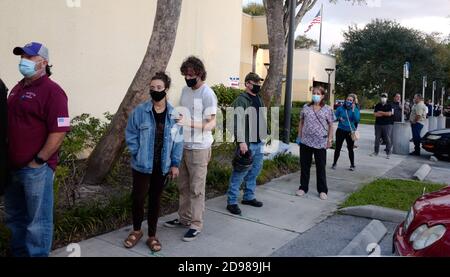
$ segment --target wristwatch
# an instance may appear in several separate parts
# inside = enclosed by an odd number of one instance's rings
[[[34,160],[37,164],[42,165],[46,163],[46,161],[41,158],[37,155],[34,157]]]

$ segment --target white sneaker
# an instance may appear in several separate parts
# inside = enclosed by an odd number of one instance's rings
[[[389,154],[387,154],[386,159],[390,159],[391,157],[391,155]]]
[[[320,199],[323,200],[327,200],[328,198],[327,194],[325,193],[320,193]]]
[[[305,194],[306,193],[302,190],[298,190],[296,193],[296,196],[303,197]]]
[[[378,153],[374,152],[368,155],[372,157],[377,157],[378,155]]]

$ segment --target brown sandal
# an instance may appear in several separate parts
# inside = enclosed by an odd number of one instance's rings
[[[129,249],[134,247],[143,236],[143,232],[141,231],[135,232],[137,231],[134,231],[130,233],[127,238],[124,242],[124,247]]]
[[[152,237],[148,238],[146,243],[148,247],[149,247],[152,252],[157,252],[161,251],[162,246],[161,245],[160,241],[155,237]]]

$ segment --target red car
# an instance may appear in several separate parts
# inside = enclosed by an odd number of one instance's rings
[[[450,257],[450,185],[442,190],[427,194],[417,199],[407,216],[406,220],[397,227],[394,234],[393,242],[394,252],[401,256],[432,257]]]

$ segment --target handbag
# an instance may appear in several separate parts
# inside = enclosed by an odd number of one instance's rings
[[[348,120],[351,131],[351,137],[353,141],[356,141],[360,139],[360,135],[359,131],[353,129],[352,126],[352,125],[349,119],[348,111],[346,109],[347,119]]]

